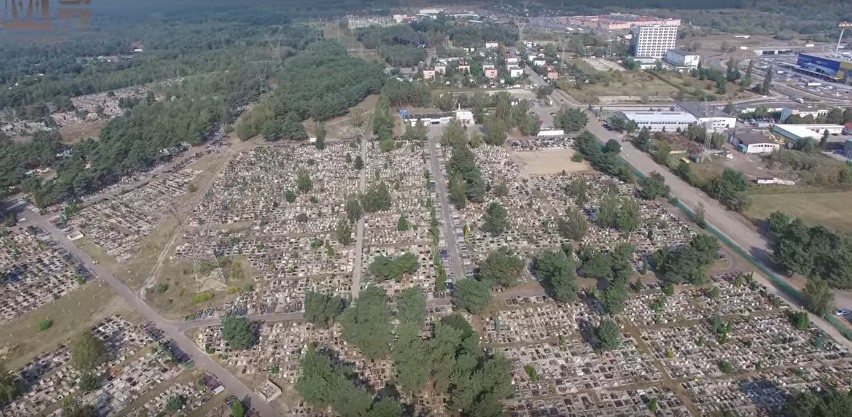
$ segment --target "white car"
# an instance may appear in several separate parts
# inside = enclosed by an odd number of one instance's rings
[[[835,315],[839,316],[844,317],[848,316],[850,314],[850,310],[846,309],[839,309],[835,311]]]

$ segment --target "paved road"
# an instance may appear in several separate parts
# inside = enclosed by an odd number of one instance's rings
[[[461,256],[459,252],[451,215],[451,209],[448,196],[447,187],[440,162],[438,158],[438,138],[441,136],[443,129],[439,128],[430,128],[428,132],[429,144],[429,154],[432,171],[432,177],[436,184],[436,192],[438,201],[441,205],[442,217],[443,217],[444,237],[447,247],[450,266],[450,273],[454,280],[464,279],[465,274]]]
[[[364,215],[357,221],[356,230],[356,237],[353,264],[353,270],[351,296],[353,300],[357,298],[360,292],[361,283],[363,268],[363,259],[364,221]],[[360,192],[363,194],[366,190],[367,155],[366,148],[369,143],[365,134],[361,140],[361,144],[360,148],[361,156],[364,165],[360,172],[359,185]]]
[[[660,173],[665,178],[666,184],[670,186],[672,195],[693,211],[703,204],[706,221],[737,245],[750,254],[757,260],[771,268],[773,264],[770,258],[772,252],[766,239],[757,232],[742,223],[744,221],[737,214],[727,210],[714,199],[685,182],[665,168],[660,166],[647,154],[636,149],[631,142],[623,142],[621,156],[630,164],[645,175],[655,172]],[[620,135],[606,130],[591,112],[587,112],[589,116],[590,121],[586,128],[603,142],[613,138],[620,139]],[[824,320],[812,315],[814,322],[831,335],[848,346],[852,346],[852,342],[848,341],[832,326]],[[784,299],[792,305],[799,305],[796,300],[791,299],[781,292],[765,278],[758,274],[764,285]],[[842,294],[837,294],[836,300],[838,305],[847,308],[852,308],[852,298]],[[565,92],[558,90],[553,93],[562,97],[568,96]]]
[[[198,367],[205,369],[215,376],[225,388],[229,390],[235,395],[247,402],[264,417],[275,417],[280,415],[257,394],[217,363],[209,356],[198,348],[178,327],[162,316],[149,306],[130,288],[105,269],[95,264],[89,256],[75,245],[57,228],[44,217],[27,209],[24,214],[29,222],[41,228],[48,233],[63,247],[75,256],[83,265],[111,287],[113,291],[124,299],[128,306],[156,325],[182,350],[190,356]]]

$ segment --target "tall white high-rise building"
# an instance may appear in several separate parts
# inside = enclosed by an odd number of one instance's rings
[[[671,24],[667,25],[660,25],[638,26],[634,31],[635,35],[635,57],[648,58],[663,59],[669,49],[674,49],[676,44],[678,28],[678,24]]]

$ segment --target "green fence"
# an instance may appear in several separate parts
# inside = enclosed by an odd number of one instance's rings
[[[718,230],[708,224],[705,229],[716,237],[726,246],[751,264],[770,280],[773,285],[786,295],[798,301],[802,301],[802,293],[782,278],[770,270],[764,265],[728,238]],[[848,339],[852,341],[852,331],[845,326],[835,316],[830,316],[825,319]],[[694,212],[679,201],[674,205],[691,218],[694,216]],[[622,158],[619,158],[630,167],[637,178],[646,179],[645,175]],[[596,135],[597,141],[603,143]]]

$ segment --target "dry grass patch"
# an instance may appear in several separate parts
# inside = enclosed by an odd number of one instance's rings
[[[571,149],[556,149],[549,150],[522,152],[513,152],[512,156],[519,165],[522,171],[529,176],[550,175],[559,174],[563,172],[570,173],[585,171],[591,169],[590,165],[586,161],[580,162],[574,162],[570,159],[576,152]]]
[[[822,225],[841,232],[852,233],[852,218],[849,214],[849,209],[852,205],[852,192],[825,192],[821,193],[759,194],[752,194],[751,203],[745,214],[753,220],[765,220],[774,211],[781,211],[789,215],[802,218],[808,225]]]
[[[142,320],[136,313],[128,309],[121,298],[113,293],[107,285],[100,282],[89,282],[84,287],[38,309],[29,312],[1,326],[0,359],[5,362],[8,369],[17,369],[36,356],[55,349],[100,319],[117,314],[130,321]],[[38,322],[48,318],[53,322],[50,328],[40,333],[37,329]]]

